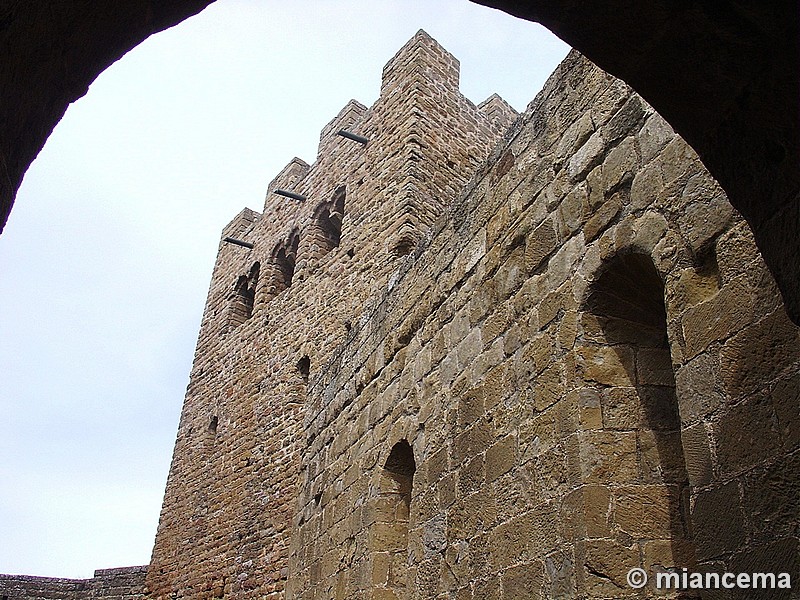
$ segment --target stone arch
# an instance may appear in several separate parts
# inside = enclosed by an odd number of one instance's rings
[[[650,255],[630,249],[616,254],[602,264],[593,278],[581,308],[584,337],[578,348],[578,372],[585,404],[599,407],[599,416],[586,425],[582,452],[587,518],[597,525],[587,532],[587,565],[591,566],[609,552],[625,557],[626,564],[643,567],[650,573],[665,569],[691,567],[695,561],[689,502],[689,480],[681,434],[681,422],[667,328],[664,282]]]
[[[407,585],[408,553],[408,534],[414,475],[416,470],[416,463],[413,450],[407,439],[402,439],[393,446],[378,476],[377,494],[374,500],[374,520],[370,533],[371,565],[373,596],[383,598],[405,597]]]
[[[297,229],[294,229],[285,240],[276,245],[271,254],[269,265],[269,272],[266,284],[267,288],[265,293],[266,301],[269,301],[291,286],[294,278],[297,260],[297,256],[299,244],[299,233]]]
[[[320,258],[340,245],[342,232],[342,225],[345,212],[345,206],[346,190],[345,186],[339,186],[335,190],[331,199],[319,205],[313,215],[308,242],[311,246],[311,258]]]
[[[796,87],[798,75],[794,64],[798,42],[795,2],[753,4],[747,12],[728,6],[691,6],[666,10],[663,2],[644,0],[632,12],[619,0],[594,7],[564,1],[474,0],[528,20],[541,23],[602,68],[629,83],[688,141],[752,227],[759,247],[782,292],[791,319],[800,324],[799,239],[797,232],[800,139]],[[1,43],[11,58],[2,90],[6,134],[0,141],[0,149],[6,176],[0,179],[0,232],[5,224],[22,177],[69,104],[84,95],[96,75],[150,35],[174,25],[202,10],[214,0],[182,0],[166,3],[120,3],[112,8],[96,0],[76,6],[70,5],[56,12],[36,3],[15,3],[4,17],[6,25]],[[14,48],[38,45],[44,40],[62,52],[52,52],[34,64]],[[641,43],[643,34],[655,43]],[[755,95],[742,90],[760,90]]]
[[[253,313],[254,306],[260,271],[260,262],[255,262],[251,267],[247,275],[240,275],[236,282],[230,300],[228,319],[229,324],[236,326],[251,318]]]

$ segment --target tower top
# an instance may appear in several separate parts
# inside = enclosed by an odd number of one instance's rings
[[[410,78],[417,74],[424,74],[426,79],[436,81],[448,88],[458,89],[460,73],[460,62],[425,31],[420,29],[395,55],[384,67],[382,75],[381,96],[383,96],[402,81]]]

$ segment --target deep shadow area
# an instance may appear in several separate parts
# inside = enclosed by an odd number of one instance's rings
[[[673,564],[660,565],[665,568],[691,567],[695,561],[689,502],[689,482],[681,436],[681,424],[667,333],[663,283],[650,258],[642,254],[633,253],[614,256],[593,285],[587,301],[587,309],[598,318],[607,344],[615,351],[632,387],[614,387],[603,390],[603,412],[618,411],[620,402],[630,404],[632,416],[626,423],[604,423],[605,428],[634,429],[637,437],[638,481],[629,482],[633,486],[641,486],[641,501],[646,503],[650,497],[654,506],[644,507],[643,512],[652,511],[656,518],[643,517],[638,541],[642,546],[650,540],[663,539],[666,532],[671,547]],[[668,522],[657,523],[663,512]],[[620,494],[620,502],[625,502],[625,496]]]

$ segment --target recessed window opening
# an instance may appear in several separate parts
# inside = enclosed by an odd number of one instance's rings
[[[275,268],[274,287],[274,294],[277,294],[291,286],[295,272],[298,248],[299,244],[299,234],[295,230],[290,236],[288,240],[277,247],[273,253],[273,263]]]
[[[391,248],[390,253],[395,257],[400,257],[408,255],[412,253],[416,247],[417,241],[414,237],[408,234],[405,234],[399,238]]]
[[[209,426],[208,428],[209,432],[213,433],[217,433],[218,423],[218,416],[214,415],[213,415],[210,420]]]
[[[310,369],[310,357],[306,355],[299,359],[296,366],[298,371],[303,379],[306,383],[309,381]]]
[[[341,242],[342,224],[344,216],[345,188],[343,186],[336,189],[332,198],[318,207],[314,213],[311,231],[311,244],[317,248],[318,257],[323,256],[339,246]]]
[[[260,270],[260,262],[255,262],[251,267],[248,275],[243,275],[238,278],[234,286],[234,291],[231,303],[230,312],[230,321],[237,325],[242,323],[252,317],[256,292]]]
[[[635,480],[620,483],[611,476],[605,484],[617,511],[610,518],[638,544],[644,557],[647,544],[667,542],[672,550],[672,564],[664,567],[682,567],[693,563],[694,558],[689,511],[689,482],[681,436],[681,425],[668,338],[663,282],[649,256],[633,253],[614,257],[592,286],[586,304],[587,310],[596,316],[601,328],[599,343],[617,354],[621,372],[605,375],[606,380],[599,382],[603,429],[622,440],[635,438],[639,458]],[[638,510],[649,516],[645,519],[630,519]],[[621,411],[620,406],[628,406],[627,411]]]
[[[721,284],[720,276],[715,247],[712,244],[697,253],[694,258],[695,272],[699,278],[698,285],[703,288],[702,292],[707,298],[719,291]]]
[[[416,467],[413,451],[408,441],[404,439],[394,445],[381,471],[375,507],[376,520],[373,526],[371,546],[374,550],[372,557],[373,584],[376,589],[391,590],[398,597],[405,597],[405,589],[407,585],[408,534],[414,475]]]

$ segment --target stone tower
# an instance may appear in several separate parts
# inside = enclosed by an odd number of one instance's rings
[[[301,453],[310,443],[304,429],[308,385],[319,379],[334,354],[363,318],[378,308],[369,300],[395,283],[393,279],[437,217],[444,212],[517,114],[497,95],[476,107],[459,92],[459,62],[423,31],[419,31],[384,68],[379,100],[369,109],[351,100],[321,132],[317,158],[313,166],[294,158],[269,185],[262,214],[245,208],[223,231],[182,414],[147,584],[153,598],[235,596],[282,599],[289,569],[288,559],[300,486]]]
[[[800,339],[748,228],[691,148],[632,90],[573,51],[521,117],[496,95],[476,108],[458,92],[458,62],[421,31],[385,66],[379,100],[369,109],[352,101],[324,128],[314,166],[294,158],[269,186],[263,214],[244,209],[223,232],[183,410],[146,589],[138,594],[143,569],[102,572],[87,582],[0,576],[0,591],[11,598],[282,598],[298,600],[523,600],[561,598],[795,597],[800,575],[798,529],[800,522]],[[720,586],[723,574],[742,574],[747,590]]]

